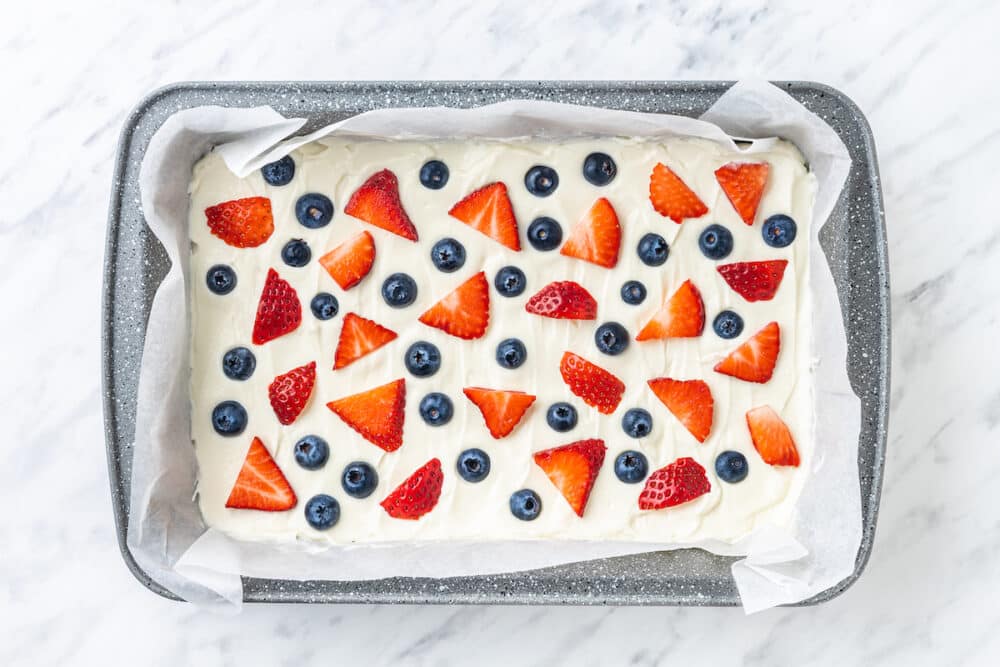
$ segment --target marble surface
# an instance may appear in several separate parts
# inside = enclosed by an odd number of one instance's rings
[[[0,293],[3,301],[0,353],[0,409],[5,425],[0,444],[0,664],[337,664],[359,659],[371,664],[515,664],[818,664],[985,665],[1000,662],[1000,528],[996,489],[1000,351],[986,340],[1000,318],[1000,284],[990,272],[1000,259],[1000,234],[990,190],[995,187],[1000,93],[995,67],[1000,4],[985,2],[836,3],[785,10],[754,0],[685,4],[602,1],[421,3],[164,2],[122,3],[110,1],[19,3],[0,21],[0,57],[6,94],[0,110]],[[104,461],[99,386],[99,302],[105,219],[117,132],[134,101],[158,85],[187,79],[514,78],[736,78],[747,75],[824,81],[848,93],[869,116],[879,145],[889,230],[894,318],[894,369],[889,455],[879,528],[869,569],[852,590],[820,608],[774,610],[747,618],[733,609],[375,607],[257,606],[228,618],[160,599],[134,581],[117,554]]]

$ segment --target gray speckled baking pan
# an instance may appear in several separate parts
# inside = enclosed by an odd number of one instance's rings
[[[377,108],[445,105],[467,108],[509,99],[539,99],[628,110],[699,116],[730,86],[729,82],[370,82],[181,83],[154,92],[131,112],[120,135],[108,221],[103,308],[103,376],[106,443],[115,521],[124,561],[147,588],[168,598],[178,599],[144,572],[125,547],[138,374],[147,319],[154,292],[168,269],[167,256],[147,228],[139,203],[138,170],[150,138],[167,117],[179,110],[202,105],[243,106],[270,105],[286,116],[309,118],[303,133],[361,112]],[[812,82],[786,82],[778,85],[827,122],[839,133],[854,159],[849,179],[821,239],[837,284],[848,338],[850,380],[863,405],[858,457],[864,529],[853,575],[801,604],[807,605],[829,600],[850,587],[862,573],[871,550],[879,504],[886,444],[890,353],[888,264],[881,189],[874,142],[868,122],[853,102],[838,91]],[[249,602],[509,603],[560,604],[739,605],[739,597],[729,571],[732,559],[692,549],[608,559],[507,575],[445,579],[398,578],[357,582],[244,579],[244,599]]]

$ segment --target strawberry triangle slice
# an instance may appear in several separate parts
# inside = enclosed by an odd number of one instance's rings
[[[462,390],[465,394],[479,409],[482,414],[490,434],[497,440],[510,434],[521,420],[528,409],[535,400],[535,396],[519,391],[496,390],[477,387],[469,387]]]
[[[687,218],[698,218],[708,213],[708,208],[700,198],[684,182],[677,174],[664,164],[658,163],[654,168],[650,177],[649,191],[650,199],[654,209],[664,217],[668,217],[679,225]]]
[[[749,302],[772,300],[781,284],[784,272],[788,264],[788,260],[768,260],[766,261],[740,262],[718,266],[717,270],[731,288]]]
[[[703,443],[710,434],[713,422],[714,402],[710,389],[703,380],[689,380],[685,381],[668,378],[657,378],[648,381],[648,385],[657,397],[696,439]]]
[[[359,316],[353,312],[345,315],[335,355],[334,371],[343,368],[394,340],[399,336],[395,332],[371,320]]]
[[[261,345],[293,331],[300,325],[302,317],[301,305],[296,292],[287,281],[281,278],[272,267],[268,272],[259,302],[252,334],[252,343]]]
[[[583,517],[584,511],[596,478],[605,458],[606,447],[602,439],[586,439],[535,453],[533,457],[535,462],[546,474],[552,483],[560,492],[578,516]]]
[[[414,242],[418,240],[417,230],[402,205],[397,177],[391,170],[383,169],[370,177],[353,193],[344,209],[345,213],[380,228]]]
[[[439,499],[443,484],[443,472],[439,458],[433,458],[413,473],[379,504],[391,517],[406,520],[416,520],[433,509],[436,505]]]
[[[453,336],[467,340],[479,338],[485,334],[489,323],[489,285],[484,272],[479,272],[470,278],[419,316],[419,321],[426,325],[437,328]]]
[[[771,322],[764,327],[732,352],[713,368],[716,372],[749,382],[758,383],[766,383],[771,379],[777,360],[780,349],[780,329],[777,322]]]
[[[705,317],[704,305],[699,291],[690,280],[686,280],[653,316],[636,336],[636,341],[656,340],[670,338],[700,337],[704,329]]]
[[[321,265],[330,276],[343,290],[347,290],[356,285],[370,272],[377,254],[372,234],[366,230],[345,241],[319,259]]]
[[[292,509],[297,503],[296,495],[278,466],[259,437],[254,437],[226,504],[226,508],[239,509],[249,509],[265,511],[284,511]]]
[[[605,198],[599,198],[586,214],[572,229],[560,252],[563,256],[574,257],[607,268],[614,268],[618,261],[621,238],[621,229],[618,217],[611,203]]]
[[[737,163],[733,162],[722,166],[714,172],[719,184],[736,211],[747,225],[752,225],[768,179],[769,167],[768,163]]]
[[[504,182],[495,182],[486,185],[468,195],[449,210],[449,215],[465,223],[474,229],[514,251],[520,251],[520,246],[517,221]]]
[[[268,388],[269,401],[280,423],[284,425],[288,425],[294,422],[304,409],[311,396],[315,384],[316,374],[316,363],[313,361],[277,376],[271,383]]]
[[[389,383],[327,403],[327,407],[332,411],[345,423],[367,440],[387,452],[393,452],[401,447],[405,412],[405,380],[399,379]]]
[[[793,438],[787,425],[770,406],[765,405],[752,409],[746,413],[746,420],[753,444],[764,462],[773,466],[785,466],[798,467],[800,462],[799,454]]]

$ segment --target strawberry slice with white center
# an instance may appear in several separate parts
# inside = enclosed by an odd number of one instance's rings
[[[780,328],[776,322],[771,322],[755,334],[717,364],[714,368],[716,372],[749,382],[758,383],[766,383],[771,379],[777,360],[780,349]]]
[[[700,380],[677,380],[669,378],[657,378],[648,381],[648,385],[657,397],[697,440],[703,443],[711,433],[714,411],[714,400],[707,384]]]
[[[344,209],[345,213],[406,239],[416,242],[418,238],[417,230],[403,207],[400,196],[398,179],[392,171],[383,169],[370,177],[353,193]]]
[[[799,467],[800,459],[798,451],[788,426],[771,407],[766,405],[749,410],[746,414],[746,420],[753,444],[764,462],[773,466],[784,466]]]
[[[281,278],[272,267],[268,272],[259,302],[252,334],[252,343],[261,345],[293,331],[300,325],[302,317],[301,305],[295,291],[288,282]]]
[[[605,198],[599,198],[584,216],[572,229],[569,236],[559,252],[563,255],[580,259],[607,268],[614,268],[618,260],[621,241],[621,229],[618,217],[611,203]]]
[[[520,245],[517,221],[508,194],[506,185],[501,182],[495,182],[486,185],[468,195],[449,210],[449,215],[463,222],[483,234],[493,239],[511,250],[520,251]]]
[[[376,251],[373,237],[367,230],[362,232],[344,242],[320,258],[319,262],[330,276],[343,290],[347,290],[356,285],[371,271],[376,255]]]
[[[689,502],[707,493],[712,489],[703,466],[690,457],[682,457],[651,474],[638,500],[638,505],[641,510],[657,510],[675,506]]]
[[[769,165],[765,163],[737,163],[733,162],[722,166],[714,172],[719,184],[736,211],[747,225],[753,225],[758,207],[766,185],[769,173]]]
[[[269,239],[275,229],[270,199],[265,197],[250,197],[220,203],[205,209],[207,223],[211,233],[232,247],[243,248],[260,246]]]
[[[511,433],[521,420],[528,409],[535,400],[535,396],[520,391],[487,389],[479,387],[469,387],[462,390],[468,399],[478,407],[489,431],[493,438],[498,439],[505,437]]]
[[[578,516],[582,517],[595,481],[604,460],[607,449],[602,439],[588,439],[537,452],[533,456],[535,463],[542,469],[553,484],[560,492]]]
[[[259,437],[254,437],[237,478],[226,503],[226,508],[237,509],[247,509],[273,512],[291,510],[297,503],[296,495],[278,466]]]
[[[698,337],[702,334],[705,322],[705,314],[703,302],[699,291],[690,280],[686,280],[662,306],[636,336],[636,341],[656,340],[670,338]]]
[[[348,313],[344,318],[343,324],[335,354],[334,371],[343,368],[372,352],[382,347],[397,338],[397,333],[371,320],[359,316],[354,313]]]
[[[651,174],[649,187],[650,199],[654,209],[664,217],[668,217],[679,224],[688,218],[698,218],[708,213],[708,208],[702,201],[683,181],[676,173],[662,163],[658,163],[654,168]]]
[[[399,379],[389,383],[327,403],[327,407],[349,426],[370,442],[387,452],[396,451],[401,446],[405,413],[405,380]]]
[[[419,321],[429,326],[437,328],[453,336],[467,340],[481,338],[485,333],[489,323],[489,286],[484,272],[479,272],[431,307],[419,317]]]

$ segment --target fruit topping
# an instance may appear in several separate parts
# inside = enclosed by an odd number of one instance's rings
[[[408,520],[416,520],[432,510],[438,502],[443,483],[443,474],[439,458],[433,458],[417,470],[380,503],[387,513],[394,518]]]
[[[274,378],[268,388],[269,401],[279,422],[284,425],[292,424],[303,410],[312,394],[316,378],[316,362],[309,363],[295,368]]]
[[[768,261],[742,262],[720,266],[716,268],[728,285],[745,299],[750,302],[771,300],[780,286],[787,264],[787,260],[770,260]]]
[[[467,340],[479,338],[485,334],[489,323],[489,287],[484,272],[479,272],[467,280],[421,315],[419,321],[429,326],[437,328],[453,336]]]
[[[261,174],[265,182],[273,186],[283,186],[288,184],[293,179],[295,172],[295,162],[291,156],[287,155],[278,160],[261,166]]]
[[[437,427],[447,424],[453,416],[454,412],[453,404],[451,400],[447,395],[437,392],[432,392],[423,397],[419,405],[419,411],[422,418],[428,425]]]
[[[383,385],[327,403],[327,407],[349,426],[370,442],[388,452],[392,452],[401,447],[405,412],[405,380],[399,379]]]
[[[384,169],[369,177],[351,196],[343,211],[347,214],[380,228],[412,241],[417,241],[418,237],[417,230],[404,209],[400,197],[397,177],[391,170]]]
[[[339,520],[340,516],[340,506],[338,501],[334,498],[326,494],[317,494],[308,500],[305,506],[305,515],[307,523],[313,528],[317,530],[326,530],[333,527]]]
[[[248,509],[266,511],[285,511],[293,508],[297,503],[297,498],[287,480],[259,437],[254,437],[248,451],[243,464],[226,503],[226,508],[237,509]]]
[[[311,229],[317,229],[326,226],[332,219],[334,212],[333,202],[327,196],[317,193],[308,193],[303,195],[296,201],[295,210],[296,219],[305,227]]]
[[[577,411],[571,404],[564,402],[558,402],[551,405],[547,411],[546,418],[548,425],[557,432],[567,432],[571,430],[576,426],[578,419]]]
[[[590,183],[597,186],[604,186],[611,182],[615,177],[617,173],[617,167],[615,162],[609,155],[599,152],[595,152],[588,155],[585,159],[583,165],[583,177]]]
[[[762,237],[766,244],[772,247],[779,248],[787,247],[795,240],[797,231],[797,225],[791,217],[783,214],[777,214],[769,217],[765,220],[762,226]]]
[[[408,371],[416,377],[429,377],[433,375],[439,370],[441,363],[441,355],[437,346],[425,341],[417,341],[408,348],[404,357],[404,363]]]
[[[505,266],[498,271],[494,279],[494,286],[500,295],[510,298],[518,296],[522,294],[526,288],[527,280],[524,272],[514,266]]]
[[[526,172],[524,180],[526,189],[532,194],[539,197],[546,197],[552,194],[558,186],[559,180],[557,172],[553,169],[547,166],[541,165],[537,165],[532,167]]]
[[[597,200],[582,219],[574,225],[560,251],[561,255],[577,258],[607,268],[613,268],[617,264],[622,233],[617,214],[608,199],[602,198]]]
[[[551,251],[558,247],[562,241],[563,234],[562,229],[558,222],[551,217],[543,216],[535,219],[529,226],[527,232],[527,238],[532,247],[540,251]]]
[[[526,311],[533,314],[556,319],[593,320],[597,314],[597,302],[589,292],[577,283],[571,281],[551,282],[528,300],[525,306]]]
[[[206,283],[209,290],[214,293],[220,295],[225,295],[231,292],[235,289],[237,282],[237,278],[233,269],[227,265],[213,265],[208,271],[206,275]]]
[[[463,245],[453,238],[447,237],[436,242],[432,248],[430,254],[432,262],[437,269],[446,273],[451,273],[463,267],[466,260],[466,251]]]
[[[649,187],[650,199],[654,209],[664,217],[668,217],[679,224],[688,218],[697,218],[709,212],[708,208],[701,200],[672,170],[659,162],[654,168],[651,174]]]
[[[222,366],[224,374],[229,378],[234,380],[243,381],[248,380],[252,375],[256,367],[256,357],[247,347],[237,347],[229,350],[223,355]]]
[[[722,481],[735,484],[741,482],[747,477],[748,471],[748,463],[746,457],[740,452],[730,450],[722,452],[718,455],[715,461],[715,470],[717,475]]]
[[[656,340],[670,338],[696,337],[701,335],[704,327],[705,317],[704,308],[700,293],[690,280],[686,280],[661,307],[636,336],[636,341]]]
[[[652,418],[650,413],[644,409],[640,408],[632,408],[625,413],[622,419],[621,426],[626,435],[632,438],[642,438],[647,436],[651,433],[652,427]]]
[[[478,407],[484,419],[486,426],[493,438],[500,439],[510,434],[522,419],[525,413],[535,400],[535,396],[519,391],[496,390],[477,387],[469,387],[462,390],[468,399]]]
[[[374,466],[362,461],[355,461],[350,463],[345,467],[341,477],[341,485],[345,492],[353,498],[362,499],[371,495],[378,486],[379,478]]]
[[[710,389],[703,380],[676,380],[669,378],[658,378],[648,381],[649,386],[657,397],[693,436],[700,442],[704,442],[710,434],[713,422],[714,402]]]
[[[368,231],[362,232],[345,241],[319,259],[319,262],[330,276],[342,289],[347,290],[358,284],[370,271],[375,260],[376,250],[373,237]]]
[[[512,250],[520,251],[517,223],[505,183],[495,182],[487,185],[473,192],[452,207],[449,211],[450,215]]]
[[[766,383],[771,379],[780,349],[780,330],[777,322],[771,322],[732,352],[713,368],[716,372],[750,382],[759,383]]]
[[[583,517],[584,511],[596,478],[605,458],[606,447],[602,439],[588,439],[537,452],[533,456],[535,462],[546,474],[552,483],[560,492],[578,516]]]
[[[310,303],[310,308],[314,316],[318,319],[323,321],[331,319],[337,315],[339,311],[339,303],[335,296],[326,292],[322,292],[315,295]]]
[[[248,417],[246,410],[240,403],[232,400],[228,400],[222,402],[215,406],[212,413],[212,423],[215,430],[219,435],[226,436],[235,436],[241,434],[246,428]]]
[[[746,413],[746,420],[753,444],[764,462],[773,466],[787,466],[798,467],[800,463],[799,455],[793,438],[786,424],[771,407],[766,405],[752,409]]]
[[[419,178],[422,185],[431,190],[438,190],[442,188],[447,184],[449,177],[449,170],[445,163],[439,160],[430,160],[421,167],[419,174]]]
[[[723,259],[729,255],[733,248],[733,237],[730,231],[721,225],[713,224],[705,228],[699,237],[699,247],[701,251],[708,259],[717,260]]]
[[[529,489],[523,489],[513,493],[510,498],[509,503],[510,510],[514,517],[523,521],[531,521],[537,518],[541,512],[542,508],[541,499],[537,493]]]
[[[382,297],[388,306],[395,308],[403,308],[411,304],[416,300],[417,294],[417,286],[413,278],[404,273],[393,273],[384,280],[381,290]]]
[[[595,408],[603,414],[610,414],[614,412],[620,402],[625,389],[624,383],[618,378],[602,368],[571,352],[565,352],[560,362],[560,372],[563,379],[573,394],[579,397],[588,405]]]
[[[525,345],[518,339],[514,338],[510,338],[502,341],[497,347],[495,358],[501,367],[509,369],[515,369],[521,366],[525,362],[527,355]]]
[[[267,241],[275,230],[270,199],[265,197],[250,197],[220,203],[205,209],[208,226],[212,234],[220,239],[228,245],[239,248],[258,247]]]
[[[645,455],[640,452],[633,450],[628,450],[618,455],[615,460],[614,469],[615,474],[620,481],[629,484],[633,484],[641,482],[645,478],[648,471],[648,461]]]
[[[711,487],[704,468],[691,457],[682,457],[651,474],[638,500],[638,505],[641,510],[656,510],[679,505],[695,499],[709,492]]]
[[[719,184],[736,211],[747,225],[753,224],[760,201],[768,179],[769,167],[768,163],[729,163],[717,169],[714,173]]]
[[[301,305],[295,291],[288,282],[281,278],[274,269],[269,269],[258,305],[252,335],[252,343],[261,345],[293,331],[300,325],[302,317]]]
[[[620,324],[616,322],[608,322],[599,326],[595,332],[595,343],[599,351],[605,354],[613,356],[618,355],[626,350],[630,340],[627,330]]]
[[[459,456],[456,463],[456,468],[460,476],[465,480],[472,483],[476,483],[480,482],[486,478],[490,471],[491,463],[490,458],[486,452],[481,449],[476,448],[472,448],[463,451]]]
[[[297,441],[294,447],[294,457],[296,462],[303,468],[307,470],[316,470],[322,468],[327,462],[329,458],[329,447],[327,442],[321,437],[314,435],[306,435]]]
[[[648,233],[642,236],[637,246],[637,253],[640,260],[644,264],[651,267],[658,267],[665,263],[669,255],[669,245],[663,237],[654,233]]]
[[[335,353],[335,361],[333,369],[337,370],[345,367],[396,339],[398,335],[393,331],[371,320],[361,317],[354,313],[347,313],[344,318],[343,324]]]
[[[730,310],[723,310],[713,319],[713,329],[718,336],[724,339],[732,339],[737,337],[741,334],[744,327],[743,319],[736,313]]]

